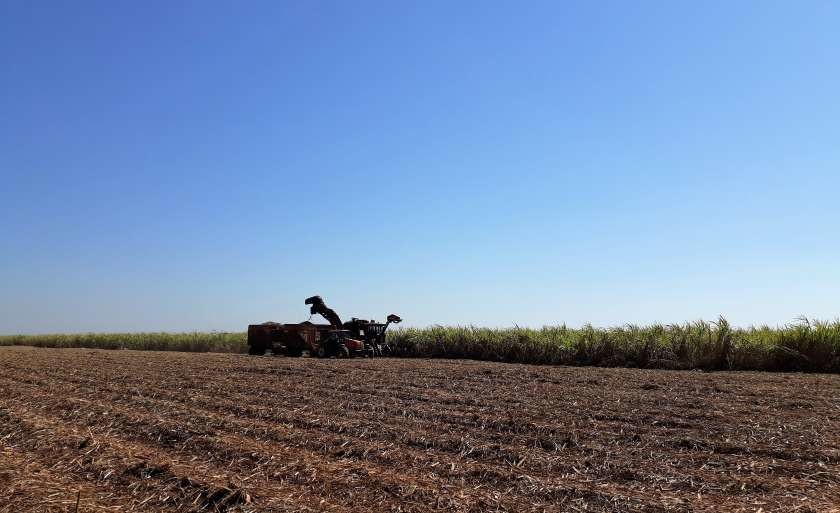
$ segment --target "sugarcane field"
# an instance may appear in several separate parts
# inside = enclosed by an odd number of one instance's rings
[[[4,512],[278,512],[297,511],[420,512],[445,511],[744,512],[769,511],[833,512],[840,502],[840,382],[835,375],[560,367],[457,360],[374,358],[336,359],[255,357],[230,354],[1,347],[0,356],[0,510]]]
[[[0,513],[840,513],[840,0],[643,1],[231,0],[0,1]]]

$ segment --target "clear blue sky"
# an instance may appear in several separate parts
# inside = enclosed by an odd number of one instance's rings
[[[801,314],[830,320],[840,313],[840,65],[840,2],[769,1],[637,2],[273,2],[31,2],[11,0],[0,6],[0,333],[37,332],[243,329],[248,322],[305,320],[304,297],[318,293],[343,316],[382,317],[393,310],[413,325],[470,324],[491,326],[682,321],[726,315],[734,324],[785,324]]]

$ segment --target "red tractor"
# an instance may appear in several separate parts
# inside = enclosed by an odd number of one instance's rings
[[[331,324],[315,324],[308,321],[296,324],[282,324],[271,322],[248,326],[249,355],[264,355],[268,349],[273,355],[300,356],[306,354],[323,358],[329,357],[384,356],[390,354],[391,348],[386,342],[385,333],[389,325],[398,323],[402,320],[399,316],[392,314],[387,317],[387,322],[383,324],[372,320],[364,320],[355,318],[343,324],[336,312],[327,307],[320,296],[314,296],[306,299],[305,304],[311,305],[310,313],[322,315]]]

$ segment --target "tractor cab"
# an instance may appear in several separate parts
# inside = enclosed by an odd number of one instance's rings
[[[363,341],[353,337],[350,330],[342,329],[331,329],[324,332],[320,344],[317,344],[315,355],[322,358],[327,357],[336,357],[367,356],[368,352]]]

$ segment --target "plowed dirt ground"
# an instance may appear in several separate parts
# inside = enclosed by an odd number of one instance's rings
[[[380,359],[325,360],[180,353],[16,348],[0,348],[0,512],[128,512],[425,511],[840,512],[840,376],[743,373],[713,373],[529,366],[468,361]]]

